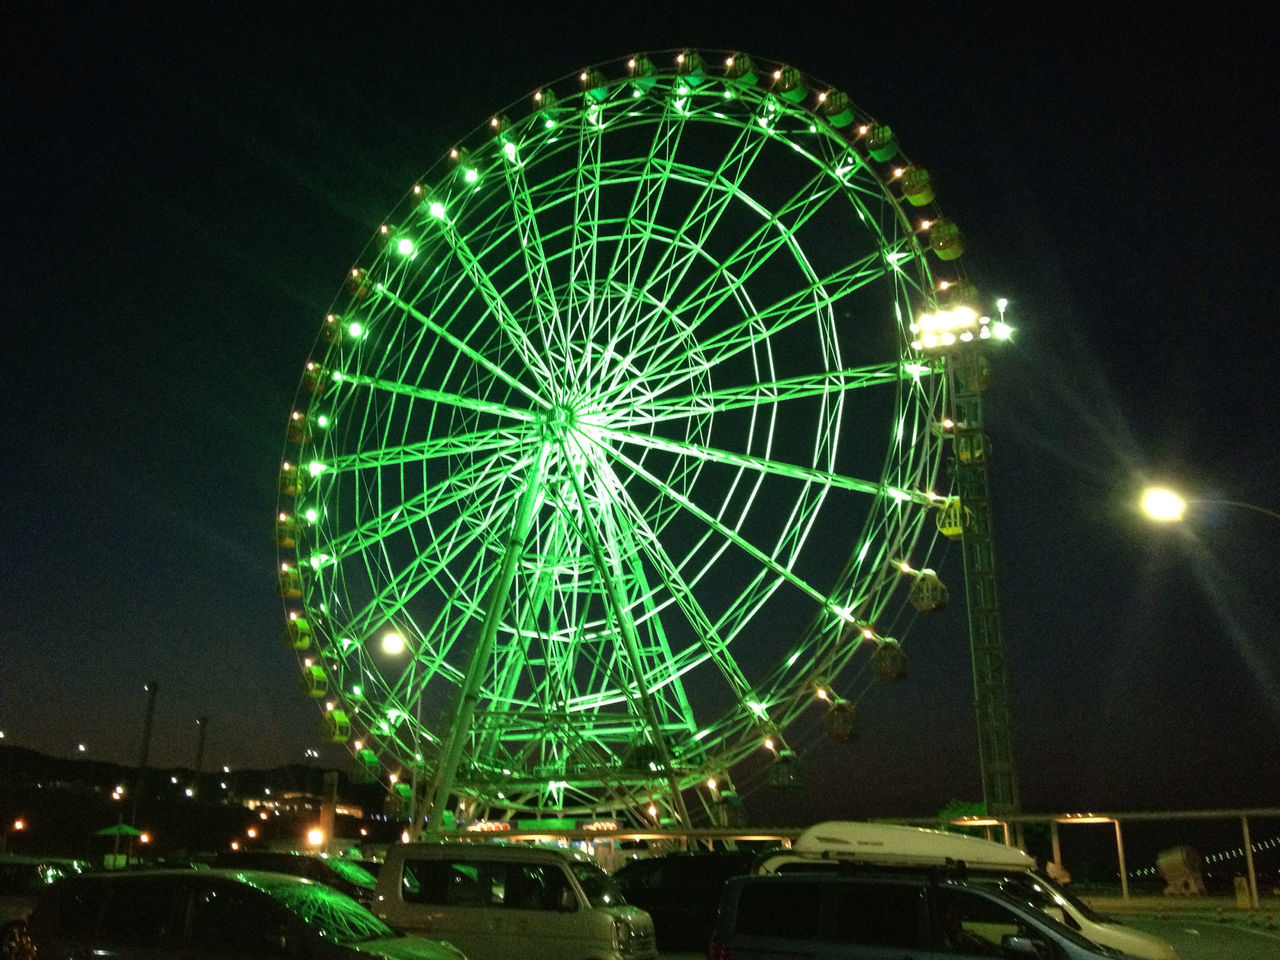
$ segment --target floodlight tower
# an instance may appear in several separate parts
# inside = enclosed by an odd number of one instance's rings
[[[991,339],[1007,339],[1012,331],[1004,319],[1007,300],[998,300],[999,319],[994,321],[963,305],[920,317],[912,327],[914,348],[927,355],[943,358],[953,409],[952,419],[943,426],[952,438],[952,467],[956,493],[944,506],[957,521],[962,547],[983,797],[988,816],[999,817],[1020,812],[1020,799],[1012,743],[1009,686],[1001,611],[998,598],[989,473],[989,446],[984,430],[982,397],[988,383],[986,347]]]

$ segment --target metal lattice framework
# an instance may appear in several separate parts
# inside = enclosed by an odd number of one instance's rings
[[[945,377],[907,346],[913,316],[936,302],[928,248],[951,260],[957,237],[921,225],[922,212],[903,200],[903,169],[889,130],[793,68],[689,52],[594,66],[493,117],[424,176],[381,228],[325,324],[300,392],[281,481],[280,584],[306,692],[324,702],[327,735],[417,785],[416,800],[440,809],[453,796],[470,812],[616,813],[650,808],[687,821],[685,793],[767,745],[785,755],[784,728],[833,684],[859,649],[888,642],[874,631],[902,578],[897,565],[915,549],[940,464]]]

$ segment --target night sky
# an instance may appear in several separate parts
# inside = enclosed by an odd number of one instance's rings
[[[263,766],[298,761],[316,742],[319,710],[296,692],[297,662],[283,644],[272,532],[285,423],[323,315],[382,218],[451,144],[532,89],[593,63],[643,51],[740,49],[826,80],[897,131],[905,152],[935,174],[941,207],[967,232],[967,273],[987,295],[1008,297],[1017,339],[995,357],[988,401],[998,558],[1013,690],[1015,748],[1027,811],[1273,806],[1280,798],[1279,520],[1239,508],[1197,505],[1183,527],[1154,529],[1134,512],[1143,482],[1161,478],[1197,497],[1275,507],[1280,452],[1275,377],[1278,78],[1273,45],[1237,6],[1115,6],[1099,20],[1032,4],[1014,14],[978,4],[680,5],[641,4],[407,5],[218,4],[204,17],[185,7],[31,6],[6,15],[3,416],[0,474],[0,724],[7,744],[130,763],[138,760],[147,679],[160,681],[152,763],[192,764],[198,715],[210,717],[206,765]],[[911,675],[862,699],[862,738],[805,755],[806,791],[746,798],[761,820],[932,813],[949,800],[980,797],[960,571],[952,571],[953,606],[908,649]]]

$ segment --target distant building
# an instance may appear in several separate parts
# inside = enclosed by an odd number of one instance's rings
[[[302,792],[286,792],[276,796],[247,797],[242,799],[243,806],[254,811],[274,812],[282,815],[305,814],[319,814],[323,809],[325,800],[318,795]],[[362,807],[338,801],[334,808],[334,815],[362,819],[364,815]]]

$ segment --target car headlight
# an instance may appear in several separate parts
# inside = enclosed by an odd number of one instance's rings
[[[613,923],[613,947],[621,951],[626,951],[629,946],[634,933],[631,923],[628,919],[620,917],[615,917]]]

